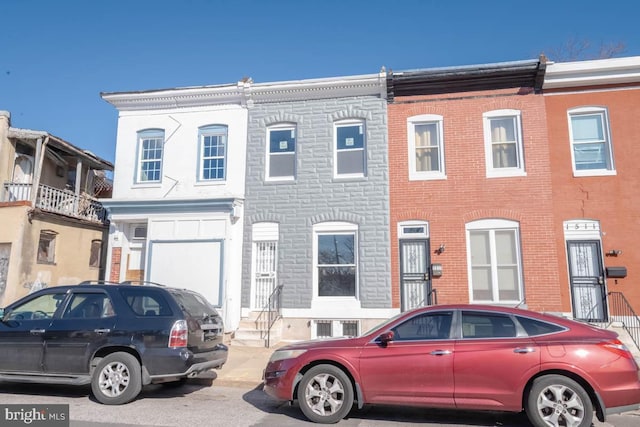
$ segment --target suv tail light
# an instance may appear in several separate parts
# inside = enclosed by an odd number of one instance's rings
[[[174,348],[181,347],[186,347],[188,342],[188,331],[187,322],[184,320],[177,320],[173,325],[170,334],[168,345],[168,347]]]
[[[631,353],[627,347],[621,341],[617,339],[612,340],[600,343],[599,345],[605,349],[619,356],[629,359],[634,359]]]

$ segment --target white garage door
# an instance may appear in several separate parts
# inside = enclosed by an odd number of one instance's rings
[[[222,282],[221,278],[222,252],[222,241],[150,241],[148,280],[169,286],[190,289],[200,293],[208,299],[211,304],[218,307],[222,305]]]

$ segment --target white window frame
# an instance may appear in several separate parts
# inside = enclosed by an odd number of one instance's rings
[[[567,113],[569,131],[570,149],[572,164],[573,175],[577,177],[584,176],[605,176],[616,175],[612,144],[611,141],[610,126],[607,108],[603,107],[589,106],[591,107],[584,107],[569,109]],[[602,169],[576,169],[575,146],[583,143],[574,142],[572,118],[581,115],[600,115],[602,124],[604,140],[600,142],[604,145],[606,160],[609,167]]]
[[[160,129],[147,129],[138,132],[137,135],[138,140],[137,155],[137,169],[135,182],[138,184],[154,184],[161,183],[162,181],[164,161],[164,149],[165,141],[164,130]],[[143,158],[144,146],[145,141],[149,141],[154,140],[159,141],[160,145],[160,158],[146,159]],[[157,161],[160,163],[158,179],[146,179],[143,172],[143,164],[155,162]]]
[[[473,303],[485,303],[504,305],[515,305],[521,303],[524,296],[523,265],[520,241],[520,226],[518,222],[509,220],[499,219],[486,219],[471,222],[466,224],[466,235],[467,257],[469,301]],[[514,231],[515,243],[516,259],[518,271],[517,278],[518,282],[517,286],[518,290],[519,298],[511,300],[499,300],[499,293],[498,272],[495,236],[495,231]],[[489,300],[478,300],[474,299],[473,286],[471,240],[471,233],[474,231],[488,231],[490,234],[491,274],[492,290],[493,299]]]
[[[55,255],[56,241],[58,233],[52,230],[41,230],[39,236],[38,246],[37,261],[38,264],[55,264]],[[43,252],[42,249],[46,249]]]
[[[313,225],[313,293],[314,299],[329,301],[329,300],[338,301],[350,300],[354,301],[358,299],[359,291],[359,269],[358,264],[359,260],[358,253],[358,225],[344,222],[326,222]],[[344,296],[319,296],[319,276],[318,272],[319,268],[318,259],[318,237],[322,235],[352,235],[354,239],[354,263],[344,266],[353,266],[355,269],[355,280],[354,295]]]
[[[334,122],[333,132],[334,131],[333,155],[334,167],[334,178],[362,178],[367,176],[367,137],[365,120],[361,119],[348,119]],[[354,126],[360,126],[360,133],[363,137],[363,148],[347,149],[338,149],[338,128],[347,127],[351,127]],[[354,173],[338,173],[338,158],[340,153],[345,152],[351,152],[362,151],[363,159],[362,172]]]
[[[211,125],[203,126],[199,128],[198,159],[198,181],[207,183],[214,182],[225,182],[226,180],[228,168],[228,151],[229,147],[228,140],[228,134],[229,130],[227,125],[223,124]],[[222,156],[216,155],[205,156],[205,137],[217,137],[223,139],[224,154]],[[206,160],[211,160],[214,159],[223,159],[223,177],[207,178],[204,177],[204,172],[205,168],[204,164]]]
[[[297,167],[297,154],[298,150],[297,129],[296,124],[292,123],[280,123],[272,125],[267,128],[266,141],[265,179],[265,181],[293,181],[296,179]],[[287,153],[271,153],[271,131],[282,131],[284,130],[290,130],[293,134],[293,139],[294,149],[293,153],[285,152]],[[271,160],[272,156],[286,156],[293,156],[293,175],[289,176],[271,176]]]
[[[502,109],[490,111],[483,113],[483,120],[485,147],[486,172],[487,178],[499,177],[526,176],[521,119],[521,111],[513,109]],[[517,165],[514,167],[494,167],[493,160],[493,144],[491,128],[491,123],[493,119],[510,118],[514,119],[515,128],[514,130],[516,139],[514,142],[516,150],[516,161]]]
[[[409,117],[407,121],[408,149],[409,169],[409,180],[423,180],[446,179],[445,164],[444,142],[443,123],[443,116],[432,114],[426,114]],[[430,145],[438,149],[438,170],[430,171],[418,171],[416,160],[416,139],[415,134],[416,126],[421,125],[426,125],[429,124],[435,124],[437,127],[437,140],[436,145]]]

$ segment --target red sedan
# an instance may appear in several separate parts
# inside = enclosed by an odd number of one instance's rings
[[[345,417],[356,402],[358,407],[368,404],[392,404],[457,409],[519,412],[524,410],[534,426],[542,427],[555,426],[578,427],[591,426],[594,412],[599,420],[604,421],[607,414],[624,412],[640,408],[640,374],[635,360],[615,332],[604,330],[556,316],[518,309],[477,305],[445,305],[422,308],[402,313],[359,337],[310,341],[293,344],[274,351],[264,373],[264,391],[278,400],[298,401],[302,411],[309,420],[320,423],[334,423]]]

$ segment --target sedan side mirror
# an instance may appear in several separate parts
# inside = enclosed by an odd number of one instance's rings
[[[389,342],[393,341],[394,337],[394,332],[392,331],[389,331],[382,333],[378,338],[378,340],[384,345],[388,344]]]

